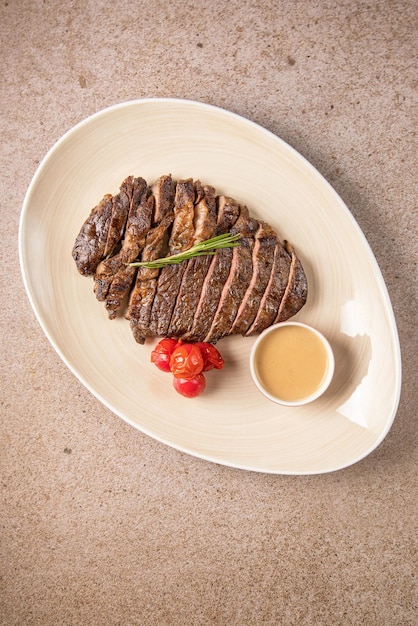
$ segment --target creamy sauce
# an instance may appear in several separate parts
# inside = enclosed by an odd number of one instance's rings
[[[267,334],[258,347],[257,356],[255,367],[261,383],[267,392],[276,397],[287,402],[297,402],[315,393],[323,382],[328,370],[328,357],[326,349],[318,336],[307,328],[296,326],[279,326],[277,329]]]

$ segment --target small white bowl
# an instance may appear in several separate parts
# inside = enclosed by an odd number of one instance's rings
[[[281,322],[270,327],[263,331],[254,343],[250,357],[250,368],[253,379],[258,389],[268,398],[272,401],[285,406],[299,406],[307,404],[319,398],[328,387],[333,377],[335,365],[333,351],[327,339],[316,329],[306,324],[299,322]],[[306,377],[317,379],[315,384],[311,381],[311,388],[308,392],[289,398],[289,394],[280,394],[272,389],[272,381],[286,376],[292,387],[297,380],[298,371],[294,369],[299,364],[301,370],[305,370]],[[288,351],[281,356],[283,362],[278,363],[279,354],[283,347],[279,345],[280,341],[279,337],[282,330],[290,327],[295,328],[294,340],[299,347],[299,361],[295,361],[295,354],[291,354],[290,345],[292,337],[287,329],[288,343]],[[309,361],[308,356],[313,356],[315,345],[319,348],[318,353],[322,361],[319,372],[313,362],[311,367],[307,365]],[[273,354],[273,360],[270,360],[270,368],[264,368],[269,374],[263,374],[263,356],[265,366],[266,354],[266,349],[269,353],[269,359]],[[317,338],[311,346],[308,353],[308,340],[309,334]],[[302,336],[308,332],[304,342]],[[270,385],[266,382],[268,377]],[[306,354],[302,353],[306,348]],[[283,380],[282,386],[286,384]],[[276,343],[272,343],[273,339]]]

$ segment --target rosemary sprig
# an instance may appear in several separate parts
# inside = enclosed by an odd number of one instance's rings
[[[240,233],[233,235],[229,233],[225,233],[196,244],[187,250],[174,255],[169,256],[146,262],[133,262],[128,265],[132,267],[144,267],[150,269],[158,269],[170,264],[178,264],[185,260],[200,256],[214,255],[218,249],[239,246]]]

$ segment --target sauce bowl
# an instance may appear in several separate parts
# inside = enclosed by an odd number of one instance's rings
[[[257,387],[266,397],[272,401],[285,406],[299,406],[312,402],[321,396],[328,387],[333,377],[335,364],[333,352],[328,340],[316,329],[304,323],[288,321],[279,323],[271,326],[261,333],[253,345],[250,357],[250,368],[253,379]]]

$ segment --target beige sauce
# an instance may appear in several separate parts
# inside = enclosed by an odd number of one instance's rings
[[[267,334],[264,340],[260,342],[255,367],[261,383],[269,394],[287,402],[294,402],[299,401],[314,393],[321,385],[327,373],[328,361],[327,352],[319,337],[308,329],[300,326],[283,326]]]

